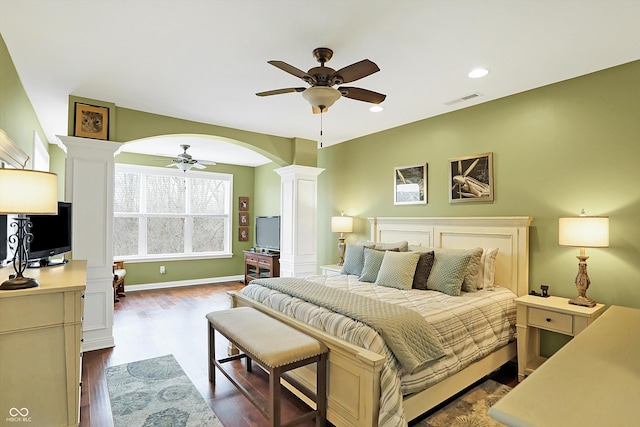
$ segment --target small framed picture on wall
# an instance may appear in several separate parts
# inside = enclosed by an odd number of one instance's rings
[[[241,241],[248,241],[249,239],[249,229],[246,227],[240,227],[239,230],[238,240]]]
[[[248,211],[249,209],[249,198],[247,197],[242,196],[240,197],[239,198],[239,210],[242,211]]]
[[[240,211],[242,212],[239,212],[239,226],[243,227],[244,226],[245,227],[249,225],[249,216],[248,212],[244,211]]]
[[[74,128],[74,136],[90,138],[102,140],[108,140],[109,112],[109,108],[100,106],[96,106],[79,103],[75,103]]]

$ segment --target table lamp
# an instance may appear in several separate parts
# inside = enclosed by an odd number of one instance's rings
[[[341,216],[333,216],[331,219],[331,231],[340,233],[338,248],[339,252],[339,260],[337,264],[338,266],[342,266],[344,263],[344,258],[346,245],[345,245],[343,233],[351,233],[353,230],[353,217],[344,216],[344,212],[341,212]]]
[[[587,273],[587,266],[586,261],[589,257],[585,253],[585,248],[590,247],[609,247],[609,218],[604,216],[586,216],[583,209],[579,217],[559,217],[559,245],[576,247],[580,247],[580,253],[577,257],[579,261],[579,268],[575,283],[578,290],[578,296],[570,300],[569,303],[582,306],[593,307],[597,304],[594,300],[586,296],[586,292],[590,284],[590,280]]]
[[[22,169],[8,169],[2,168],[0,172],[0,214],[17,214],[16,218],[10,223],[10,227],[16,229],[15,233],[8,237],[9,246],[14,254],[12,260],[15,273],[0,285],[0,290],[12,290],[30,288],[40,286],[36,279],[25,277],[23,274],[28,262],[29,243],[33,237],[30,231],[29,214],[57,214],[57,175],[53,173]]]

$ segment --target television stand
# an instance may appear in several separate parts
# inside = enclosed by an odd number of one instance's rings
[[[265,278],[279,277],[280,273],[280,266],[279,262],[280,254],[276,253],[271,254],[248,251],[244,251],[245,270],[244,279],[245,285],[254,279]]]
[[[27,266],[29,268],[36,268],[51,267],[58,266],[66,264],[69,260],[63,257],[64,258],[58,259],[42,258],[28,263]]]

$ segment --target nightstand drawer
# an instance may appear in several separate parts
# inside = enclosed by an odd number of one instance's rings
[[[529,324],[536,327],[547,330],[554,331],[571,335],[573,334],[573,316],[569,314],[558,313],[541,309],[529,308]]]

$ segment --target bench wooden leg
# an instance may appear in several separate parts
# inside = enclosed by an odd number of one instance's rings
[[[317,363],[316,370],[317,374],[316,385],[316,404],[318,413],[316,417],[316,427],[324,427],[326,424],[327,396],[326,398],[327,390],[327,358],[328,352],[321,355],[320,359]]]
[[[215,330],[209,322],[209,345],[208,370],[209,380],[215,387],[215,366],[214,361],[216,356],[215,349]]]
[[[270,395],[270,426],[275,427],[280,426],[280,420],[281,416],[280,403],[281,388],[280,379],[282,372],[280,368],[271,368],[269,377]]]

